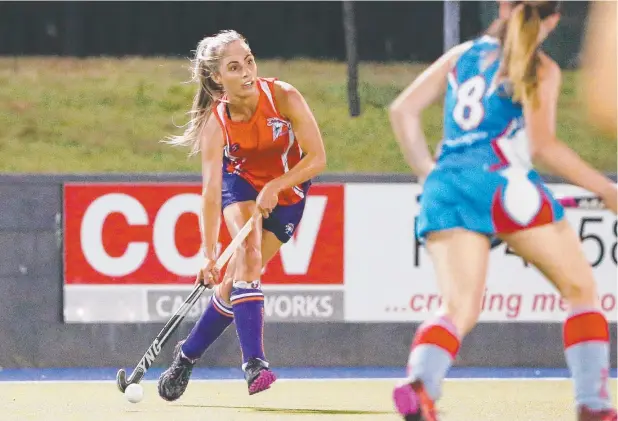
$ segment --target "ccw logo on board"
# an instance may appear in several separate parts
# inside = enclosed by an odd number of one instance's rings
[[[201,186],[197,184],[161,184],[157,183],[139,184],[76,183],[64,185],[64,197],[65,283],[70,284],[162,284],[191,283],[204,259],[200,249],[199,216],[201,205]],[[304,216],[294,236],[271,261],[265,269],[263,277],[264,282],[274,284],[343,284],[343,234],[344,202],[343,185],[314,185],[308,195]],[[222,221],[219,249],[224,248],[231,240]]]

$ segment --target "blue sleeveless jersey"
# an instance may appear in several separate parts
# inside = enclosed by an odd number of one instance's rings
[[[496,169],[506,166],[508,161],[510,165],[531,167],[527,139],[525,135],[522,105],[513,102],[504,83],[499,83],[498,78],[501,50],[498,41],[494,38],[485,36],[474,41],[471,47],[460,56],[455,66],[448,76],[448,85],[444,105],[444,135],[438,160],[439,166],[464,166],[481,167],[485,169]]]
[[[444,106],[444,137],[434,170],[426,177],[420,202],[421,208],[418,218],[417,235],[421,238],[432,232],[458,228],[488,235],[513,232],[558,221],[563,218],[563,209],[543,182],[540,176],[532,167],[521,104],[514,103],[508,91],[508,84],[498,81],[501,53],[501,47],[496,39],[485,36],[472,42],[470,48],[461,54],[448,78],[448,84]]]

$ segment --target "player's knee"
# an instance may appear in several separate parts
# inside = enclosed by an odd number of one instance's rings
[[[221,284],[221,288],[225,289],[226,288],[233,284],[234,279],[234,275],[231,271],[228,273],[226,273],[220,284]]]
[[[218,286],[217,292],[219,297],[224,303],[229,304],[230,300],[231,293],[233,286],[233,274],[228,275],[227,272],[222,281]]]
[[[242,246],[240,251],[242,256],[241,261],[244,271],[261,271],[262,263],[261,247],[258,245],[250,241],[246,241]]]

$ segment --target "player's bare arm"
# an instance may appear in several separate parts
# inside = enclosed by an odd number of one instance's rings
[[[584,88],[582,92],[587,105],[589,116],[594,124],[605,131],[615,139],[617,127],[617,43],[616,0],[612,1],[596,1],[591,3],[591,12],[588,18],[584,48],[583,65],[583,79]]]
[[[256,201],[258,208],[266,219],[277,204],[278,195],[280,191],[300,184],[314,177],[324,170],[326,166],[326,155],[322,137],[317,123],[307,103],[298,90],[288,83],[277,81],[275,85],[275,99],[278,108],[282,115],[290,121],[297,141],[303,152],[303,158],[292,169],[268,183],[262,190]]]
[[[434,167],[434,161],[430,152],[422,129],[421,116],[424,110],[443,96],[446,88],[447,77],[460,54],[470,47],[471,43],[465,43],[451,49],[416,78],[395,100],[389,108],[389,116],[395,136],[402,150],[404,158],[419,178],[424,179]]]
[[[326,166],[326,155],[322,137],[317,123],[312,112],[301,93],[291,85],[277,80],[275,84],[275,99],[280,112],[290,121],[296,138],[303,152],[303,159],[287,173],[276,179],[276,183],[283,189],[300,184],[314,177],[324,170]]]
[[[556,137],[556,123],[558,98],[560,93],[561,77],[561,71],[557,64],[542,54],[539,72],[538,100],[536,104],[528,103],[524,104],[524,116],[531,144],[531,153],[533,160],[546,167],[555,174],[566,179],[579,186],[598,195],[605,200],[610,209],[616,210],[616,187],[613,182],[584,161],[570,148]]]
[[[202,242],[206,259],[206,264],[202,272],[207,272],[211,270],[216,258],[216,247],[219,235],[221,208],[222,165],[224,141],[222,131],[214,115],[210,115],[200,134],[201,150],[202,182],[202,213],[201,217],[202,233]],[[200,276],[206,276],[204,273]]]

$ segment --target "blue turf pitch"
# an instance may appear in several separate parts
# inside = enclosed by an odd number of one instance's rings
[[[50,381],[65,380],[69,381],[80,380],[115,380],[117,368],[28,368],[26,369],[0,369],[0,381]],[[276,369],[279,378],[296,379],[371,378],[401,378],[405,376],[404,368],[392,367],[353,367],[317,368],[308,367],[288,368],[281,367]],[[564,378],[569,376],[567,369],[545,368],[491,368],[453,367],[447,377],[452,378]],[[241,368],[203,368],[199,367],[193,370],[192,379],[243,379]],[[161,372],[162,368],[152,368],[147,374],[145,379],[157,379]],[[611,375],[615,379],[618,371],[612,368]],[[130,373],[133,368],[126,368]]]

